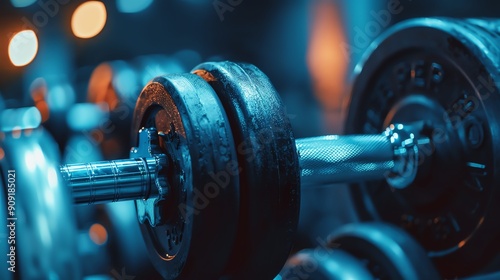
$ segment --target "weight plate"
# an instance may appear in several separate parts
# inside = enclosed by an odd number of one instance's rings
[[[137,142],[137,133],[143,127],[156,128],[161,136],[160,147],[170,160],[167,177],[168,194],[161,209],[161,214],[165,222],[161,225],[152,228],[147,221],[140,226],[154,265],[165,279],[217,279],[221,274],[230,254],[236,234],[239,211],[239,183],[238,166],[235,147],[228,120],[214,91],[205,81],[193,74],[172,74],[156,78],[144,88],[136,104],[132,129],[133,139]]]
[[[356,69],[356,78],[351,97],[346,126],[346,133],[379,133],[390,123],[405,123],[415,121],[425,121],[428,132],[423,131],[433,141],[435,149],[422,152],[421,157],[430,171],[405,190],[390,189],[385,181],[371,182],[352,186],[353,197],[363,220],[384,220],[403,227],[424,246],[445,277],[470,274],[487,263],[498,250],[498,242],[494,242],[500,233],[500,193],[498,189],[500,156],[500,146],[494,144],[499,137],[500,104],[499,85],[500,79],[499,64],[500,60],[498,22],[472,21],[427,18],[407,21],[391,29],[373,43]]]
[[[351,279],[362,280],[374,278],[365,266],[365,264],[343,250],[337,248],[333,249],[317,247],[318,248],[302,250],[288,259],[279,276],[275,280],[309,279],[320,280],[338,280]]]
[[[374,279],[399,279],[412,280],[426,279],[430,280],[435,279],[441,279],[438,273],[423,249],[411,236],[401,229],[392,225],[383,223],[372,222],[368,223],[349,224],[341,227],[329,237],[329,242],[333,247],[337,247],[351,254],[355,257],[364,262]]]
[[[72,199],[59,173],[59,159],[58,148],[51,136],[40,128],[35,130],[18,130],[0,133],[0,166],[3,183],[7,188],[2,190],[6,196],[1,204],[4,207],[13,206],[7,209],[7,218],[4,222],[9,225],[7,233],[9,237],[14,236],[9,247],[9,254],[14,253],[13,263],[3,264],[10,268],[13,264],[20,279],[80,279],[80,264],[78,260],[78,254],[76,237],[77,235]]]
[[[240,187],[241,197],[240,220],[238,228],[237,239],[230,262],[226,270],[227,275],[234,279],[271,279],[277,275],[289,255],[298,221],[300,197],[300,182],[297,152],[291,126],[279,96],[267,77],[253,65],[228,62],[204,63],[194,68],[193,72],[203,78],[213,87],[221,101],[228,116],[238,153],[238,160],[240,168]]]

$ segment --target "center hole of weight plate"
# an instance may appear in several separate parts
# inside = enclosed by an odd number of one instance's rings
[[[445,110],[439,103],[425,95],[421,94],[410,94],[395,104],[390,110],[384,122],[385,126],[395,123],[401,123],[411,127],[410,131],[414,133],[417,138],[428,137],[432,142],[427,145],[419,145],[419,155],[417,179],[409,188],[399,191],[400,196],[401,195],[416,206],[428,206],[435,202],[446,190],[447,188],[435,181],[435,174],[441,173],[440,169],[444,166],[437,163],[446,160],[453,156],[449,153],[456,150],[449,148],[457,142],[453,134],[448,131],[445,121],[443,117]]]

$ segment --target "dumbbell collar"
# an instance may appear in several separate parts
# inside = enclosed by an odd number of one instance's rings
[[[158,139],[158,131],[154,128],[142,128],[138,134],[138,143],[137,147],[132,148],[130,152],[130,158],[140,158],[145,161],[148,169],[146,173],[150,177],[147,184],[144,184],[144,189],[145,197],[136,201],[138,219],[143,224],[147,219],[152,226],[157,226],[162,222],[161,215],[165,199],[168,194],[169,187],[166,178],[166,172],[168,165],[167,157],[160,149]]]
[[[409,124],[405,125],[401,124],[391,124],[385,130],[384,134],[389,140],[393,146],[394,150],[394,167],[388,174],[386,178],[387,181],[390,186],[397,189],[403,189],[411,185],[415,180],[417,176],[419,163],[419,145],[430,143],[430,139],[421,135],[417,125],[413,125]]]

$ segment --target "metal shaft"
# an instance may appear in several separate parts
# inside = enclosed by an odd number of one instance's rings
[[[81,164],[70,164],[61,166],[60,170],[66,183],[72,190],[73,197],[76,204],[89,204],[113,202],[136,199],[147,198],[152,190],[151,186],[154,186],[156,162],[156,158],[134,159],[130,159],[98,162]]]
[[[320,185],[338,183],[345,183],[358,182],[383,178],[394,169],[395,163],[394,148],[387,136],[381,134],[379,135],[363,135],[341,136],[334,135],[300,139],[296,139],[296,144],[299,155],[299,159],[301,170],[301,185]]]
[[[416,136],[413,131],[419,131],[419,124],[415,123],[411,125],[390,125],[383,134],[371,135],[325,136],[295,140],[299,156],[299,162],[301,169],[301,185],[306,186],[339,183],[361,182],[370,180],[385,179],[391,187],[401,189],[410,186],[416,178],[419,164],[419,145],[430,145],[430,139],[421,135]]]
[[[299,153],[299,162],[301,169],[301,184],[305,186],[357,182],[380,179],[386,179],[391,186],[397,188],[404,188],[411,184],[415,178],[418,165],[418,142],[424,140],[428,142],[428,138],[415,139],[413,133],[405,130],[403,125],[391,125],[384,134],[375,135],[323,136],[296,140],[296,146]],[[159,193],[155,184],[158,168],[162,168],[166,161],[159,161],[166,155],[159,155],[151,158],[140,158],[80,164],[72,164],[61,166],[61,173],[68,186],[72,189],[73,196],[76,204],[88,204],[114,202],[125,200],[146,199]]]

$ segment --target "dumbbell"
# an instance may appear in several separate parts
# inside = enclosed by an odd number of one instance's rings
[[[374,133],[389,123],[406,123],[418,120],[425,120],[433,125],[432,141],[434,148],[428,167],[431,171],[428,175],[416,181],[409,189],[392,191],[383,180],[353,184],[350,188],[356,208],[362,220],[379,220],[389,222],[404,228],[427,250],[444,278],[452,278],[471,275],[488,266],[499,267],[498,263],[492,263],[499,252],[500,219],[500,193],[498,179],[498,122],[500,118],[498,107],[499,101],[499,21],[495,19],[484,20],[474,19],[427,18],[410,20],[394,26],[372,44],[364,55],[354,74],[356,78],[350,97],[345,127],[348,134]]]
[[[77,234],[71,199],[68,190],[61,180],[59,172],[59,149],[54,139],[43,129],[34,129],[16,130],[0,133],[0,161],[2,192],[1,190],[2,208],[0,212],[4,224],[0,232],[1,240],[1,259],[4,266],[0,272],[3,279],[46,279],[50,278],[71,279],[79,279],[81,274],[76,239]]]
[[[426,201],[418,193],[435,191],[423,188],[425,181],[454,179],[482,169],[491,180],[482,179],[491,186],[494,167],[494,150],[491,139],[497,127],[493,121],[479,127],[463,122],[461,127],[449,125],[449,118],[440,119],[448,106],[454,105],[452,112],[470,107],[470,100],[454,99],[447,95],[461,93],[460,76],[446,74],[451,67],[461,65],[491,73],[495,71],[491,57],[474,55],[480,42],[471,36],[484,33],[487,27],[476,27],[477,21],[465,23],[452,20],[427,19],[403,24],[389,32],[371,48],[372,55],[367,55],[359,68],[351,102],[348,120],[349,127],[369,131],[368,135],[354,136],[331,136],[295,141],[277,95],[265,76],[252,65],[225,63],[208,63],[196,67],[192,74],[163,76],[156,79],[143,90],[136,105],[132,134],[140,132],[129,160],[61,167],[65,180],[72,187],[75,200],[91,202],[126,199],[135,199],[143,233],[157,269],[167,278],[216,278],[222,275],[240,279],[271,278],[278,272],[290,249],[298,215],[299,193],[299,179],[303,185],[325,183],[386,179],[373,186],[357,188],[364,198],[362,206],[376,214],[387,205],[380,201],[374,205],[373,192],[417,202],[407,204],[420,214],[444,211],[439,204],[447,198],[441,191],[441,201]],[[433,258],[459,262],[488,258],[492,254],[462,256],[472,244],[484,244],[478,249],[489,252],[485,245],[499,232],[490,211],[488,216],[482,216],[474,231],[455,246],[454,241],[442,243],[442,247],[452,246],[450,250],[431,252]],[[485,149],[488,163],[483,164],[459,157],[452,163],[467,167],[462,174],[443,173],[433,165],[453,156],[453,147],[464,138],[463,127],[467,128],[466,139],[480,150]],[[377,71],[383,63],[394,62],[397,58],[414,59],[419,53],[404,57],[404,50],[426,52],[437,59],[436,52],[446,58],[458,56],[454,64],[414,63],[400,71]],[[385,80],[408,98],[381,112],[363,111],[366,116],[355,112],[363,107],[380,105],[385,100],[369,99],[374,92],[381,90],[389,102],[395,94],[383,86],[372,85],[379,80]],[[462,220],[475,222],[478,213],[494,209],[494,195],[479,201],[476,212],[471,211]],[[406,43],[400,48],[396,43],[407,37],[407,33],[415,37],[431,34],[440,44],[425,40],[412,46]],[[409,215],[402,217],[411,233],[413,225],[422,220]],[[428,228],[443,229],[441,219],[425,222]],[[417,227],[416,238],[429,250],[425,235]],[[386,135],[378,133],[386,126],[367,122],[393,123]],[[438,86],[444,81],[457,85],[448,92]],[[495,116],[495,112],[489,109],[474,118]],[[386,56],[372,54],[379,51],[384,45]],[[375,79],[365,73],[387,75]],[[456,273],[440,265],[444,274]],[[450,235],[445,226],[441,239]],[[430,152],[426,149],[420,149],[419,144],[429,145]],[[438,115],[428,114],[423,116],[418,114],[436,111]],[[394,209],[393,216],[398,216],[400,209]],[[491,104],[499,97],[491,96]],[[402,222],[386,219],[398,225]],[[437,51],[448,46],[442,54]],[[475,30],[473,35],[467,28]]]
[[[407,148],[398,146],[405,141],[403,127],[393,127],[402,136],[392,144],[393,130],[384,135],[333,137],[306,139],[295,146],[290,126],[278,97],[265,75],[253,66],[228,63],[204,63],[194,71],[197,75],[170,75],[156,79],[144,89],[137,103],[132,131],[140,131],[136,147],[131,150],[131,160],[64,166],[60,170],[72,188],[76,202],[90,203],[112,201],[123,199],[146,199],[137,202],[139,220],[143,223],[143,233],[152,239],[145,238],[153,256],[162,256],[166,259],[179,258],[184,255],[205,259],[204,254],[218,252],[211,265],[208,260],[192,260],[192,266],[198,266],[187,272],[207,275],[210,268],[220,267],[236,278],[274,277],[286,258],[291,245],[291,235],[297,222],[299,197],[299,177],[297,150],[302,154],[303,180],[327,180],[328,174],[339,176],[328,180],[332,182],[372,178],[382,178],[392,172],[391,180],[401,184],[396,175],[400,172],[402,180],[416,174],[416,145],[406,141]],[[164,276],[174,277],[179,268],[175,265],[176,259],[169,260],[170,268],[158,257],[157,266]],[[200,245],[183,248],[185,238]],[[193,185],[191,190],[183,190],[184,180]],[[357,173],[351,169],[365,163],[366,167]],[[315,158],[319,147],[326,153]],[[328,154],[328,147],[338,150],[335,154]],[[352,151],[353,145],[361,148],[357,153]],[[149,198],[151,192],[158,193],[157,197]],[[171,212],[166,218],[158,213]],[[231,239],[237,238],[234,249]],[[162,219],[171,220],[164,226]],[[186,230],[187,225],[198,229]],[[274,248],[273,253],[267,252],[267,248]],[[220,242],[214,239],[219,234]],[[334,164],[337,156],[339,164]]]
[[[326,241],[321,240],[317,248],[302,250],[289,258],[276,280],[292,280],[313,279],[318,280],[363,279],[440,279],[439,275],[423,248],[407,233],[402,229],[393,225],[379,222],[364,222],[344,225],[334,231]]]
[[[91,203],[127,200],[135,200],[142,231],[156,267],[165,278],[213,279],[225,275],[237,279],[272,278],[278,273],[290,250],[298,216],[300,178],[306,183],[350,181],[386,178],[396,187],[404,188],[416,177],[418,152],[417,137],[401,125],[391,126],[384,134],[349,136],[330,136],[299,140],[295,143],[288,120],[276,92],[265,75],[253,65],[225,62],[201,64],[190,74],[168,75],[154,79],[142,92],[137,103],[132,131],[139,131],[135,147],[131,149],[130,159],[103,162],[65,165],[60,168],[62,177],[52,172],[50,178],[58,189],[68,186],[76,203]],[[3,144],[6,151],[24,139],[22,130],[5,134]],[[17,172],[29,172],[29,162],[15,163]],[[15,158],[27,158],[14,153],[6,154]]]

